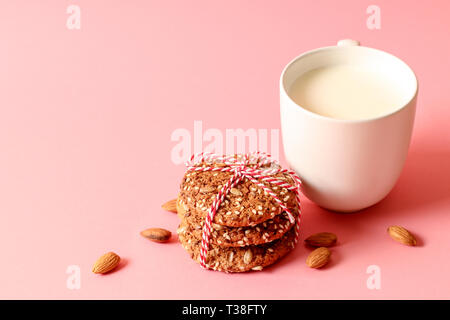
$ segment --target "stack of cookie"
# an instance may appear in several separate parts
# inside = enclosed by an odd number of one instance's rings
[[[209,243],[209,249],[206,256],[206,267],[215,270],[229,272],[243,272],[251,270],[260,270],[278,260],[292,249],[295,245],[295,228],[298,212],[298,206],[295,193],[279,186],[263,182],[266,187],[270,188],[288,209],[295,218],[294,223],[290,220],[288,215],[267,191],[260,186],[245,178],[227,192],[213,219]],[[232,177],[234,173],[211,170],[207,171],[198,171],[190,170],[184,176],[177,202],[177,209],[181,222],[177,230],[180,241],[185,249],[195,261],[200,262],[200,252],[204,222],[210,208],[221,189]],[[274,177],[295,186],[294,180],[288,173],[276,173]],[[207,167],[223,168],[226,164],[218,162],[196,164],[201,167]]]

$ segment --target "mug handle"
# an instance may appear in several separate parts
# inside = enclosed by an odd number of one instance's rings
[[[360,42],[356,40],[348,39],[342,39],[337,42],[337,46],[359,46],[360,44]]]

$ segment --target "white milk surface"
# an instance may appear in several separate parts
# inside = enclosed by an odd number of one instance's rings
[[[302,75],[294,82],[289,91],[289,96],[300,106],[312,112],[328,117],[337,119],[352,120],[368,119],[381,116],[389,113],[399,108],[404,102],[404,98],[402,92],[390,77],[375,70],[358,65],[343,64],[318,68],[309,71]]]

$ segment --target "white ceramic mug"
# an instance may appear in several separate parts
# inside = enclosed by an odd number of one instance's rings
[[[407,155],[414,121],[418,86],[416,76],[409,66],[396,57],[381,50],[360,46],[358,42],[353,40],[340,40],[337,46],[324,47],[304,53],[292,60],[283,70],[280,82],[281,124],[284,150],[287,161],[303,180],[302,192],[311,200],[320,206],[334,211],[351,212],[366,208],[382,200],[391,190],[399,177]],[[304,109],[293,101],[288,94],[290,86],[301,74],[316,68],[338,63],[360,64],[367,66],[376,66],[377,70],[390,77],[396,77],[402,85],[398,88],[405,96],[406,104],[400,105],[388,114],[379,117],[360,120],[343,120],[325,117]]]

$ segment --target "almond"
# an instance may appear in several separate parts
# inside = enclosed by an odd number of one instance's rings
[[[337,240],[337,236],[335,234],[328,232],[320,232],[322,233],[317,233],[310,236],[304,240],[307,245],[314,247],[329,247],[335,244]]]
[[[393,239],[396,241],[405,245],[412,246],[416,246],[417,242],[414,236],[406,229],[400,226],[390,226],[387,230],[388,233],[391,237]]]
[[[320,268],[327,264],[329,260],[331,255],[331,251],[325,247],[321,247],[316,249],[310,253],[306,260],[306,264],[311,268]]]
[[[160,228],[150,228],[141,232],[140,234],[144,237],[155,242],[166,242],[170,239],[171,235],[171,232],[167,230]]]
[[[175,213],[177,213],[177,199],[173,199],[165,203],[161,206],[164,210],[169,211]]]
[[[116,253],[112,252],[108,252],[100,257],[95,263],[92,270],[93,273],[102,274],[106,273],[116,268],[120,262],[120,258]]]

